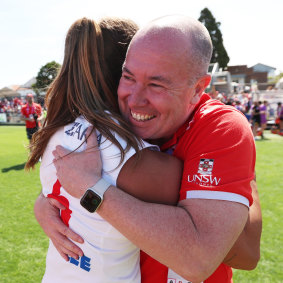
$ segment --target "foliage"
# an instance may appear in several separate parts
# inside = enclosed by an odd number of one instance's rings
[[[278,74],[275,78],[275,82],[277,83],[283,76],[283,73]]]
[[[273,77],[269,76],[271,77],[268,77],[268,83],[271,84],[277,84],[275,83],[279,82],[279,80],[283,77],[283,73],[279,73],[279,74]]]
[[[222,34],[219,28],[221,24],[220,22],[216,22],[216,20],[208,8],[204,8],[201,12],[200,18],[198,20],[203,23],[206,27],[210,35],[212,41],[213,47],[213,51],[211,61],[211,63],[215,63],[218,62],[220,67],[223,68],[227,67],[228,64],[230,59],[223,44],[223,41]]]
[[[32,85],[33,90],[39,95],[41,92],[45,92],[48,87],[53,81],[57,75],[59,68],[60,70],[61,65],[58,63],[54,61],[52,61],[42,66],[37,75],[36,79],[36,83]]]
[[[48,239],[41,230],[33,215],[33,204],[41,188],[39,178],[38,165],[34,172],[26,173],[23,169],[27,156],[27,151],[25,147],[28,143],[24,126],[0,126],[1,137],[0,142],[0,223],[0,273],[1,283],[12,283],[16,282],[27,283],[36,283],[41,281],[45,268],[45,258],[48,245]],[[256,141],[257,157],[257,180],[263,215],[263,228],[261,250],[261,259],[256,269],[252,271],[246,271],[234,270],[234,282],[248,283],[253,282],[261,283],[270,282],[283,282],[283,271],[282,267],[283,257],[283,247],[282,243],[283,235],[282,225],[283,205],[282,161],[283,157],[283,137],[265,132],[265,140]]]

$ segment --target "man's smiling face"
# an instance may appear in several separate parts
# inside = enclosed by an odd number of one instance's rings
[[[177,47],[173,41],[165,46],[162,41],[155,40],[151,43],[139,41],[130,46],[123,68],[122,76],[120,82],[118,90],[119,107],[122,114],[125,119],[130,122],[135,133],[143,139],[162,139],[165,141],[171,138],[176,131],[188,118],[194,107],[191,103],[195,90],[194,86],[189,86],[188,69],[184,59],[185,58],[184,51]]]

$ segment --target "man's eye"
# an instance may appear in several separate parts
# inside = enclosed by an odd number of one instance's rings
[[[123,78],[130,81],[133,81],[133,78],[129,76],[125,75],[123,75]]]
[[[162,88],[164,87],[158,84],[152,83],[151,82],[150,86],[156,88]]]

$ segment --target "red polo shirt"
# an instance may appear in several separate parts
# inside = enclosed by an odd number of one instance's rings
[[[184,161],[184,166],[180,194],[180,200],[191,198],[215,199],[238,202],[248,206],[252,204],[252,191],[250,185],[250,181],[254,179],[255,159],[256,155],[254,141],[250,126],[245,116],[233,107],[225,105],[218,101],[210,99],[208,95],[204,94],[188,121],[176,132],[172,139],[163,145],[161,150],[172,154]],[[167,276],[166,267],[146,255],[142,252],[141,259],[142,283],[161,283],[170,282]],[[228,283],[232,282],[232,269],[225,264],[221,264],[218,268],[204,283]],[[177,283],[187,282],[187,281],[171,278]]]

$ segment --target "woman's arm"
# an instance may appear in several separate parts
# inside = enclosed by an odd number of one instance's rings
[[[154,151],[147,149],[141,150],[141,156],[139,160],[137,160],[135,155],[130,158],[124,165],[119,174],[117,182],[117,186],[122,190],[143,201],[163,204],[176,205],[179,198],[179,192],[182,175],[183,163],[177,158],[161,152]]]
[[[236,269],[252,270],[256,267],[258,262],[260,258],[260,242],[262,227],[262,218],[258,192],[256,183],[253,179],[251,182],[253,201],[252,207],[250,207],[248,220],[243,231],[240,235],[238,239],[230,251],[225,258],[224,263]]]

